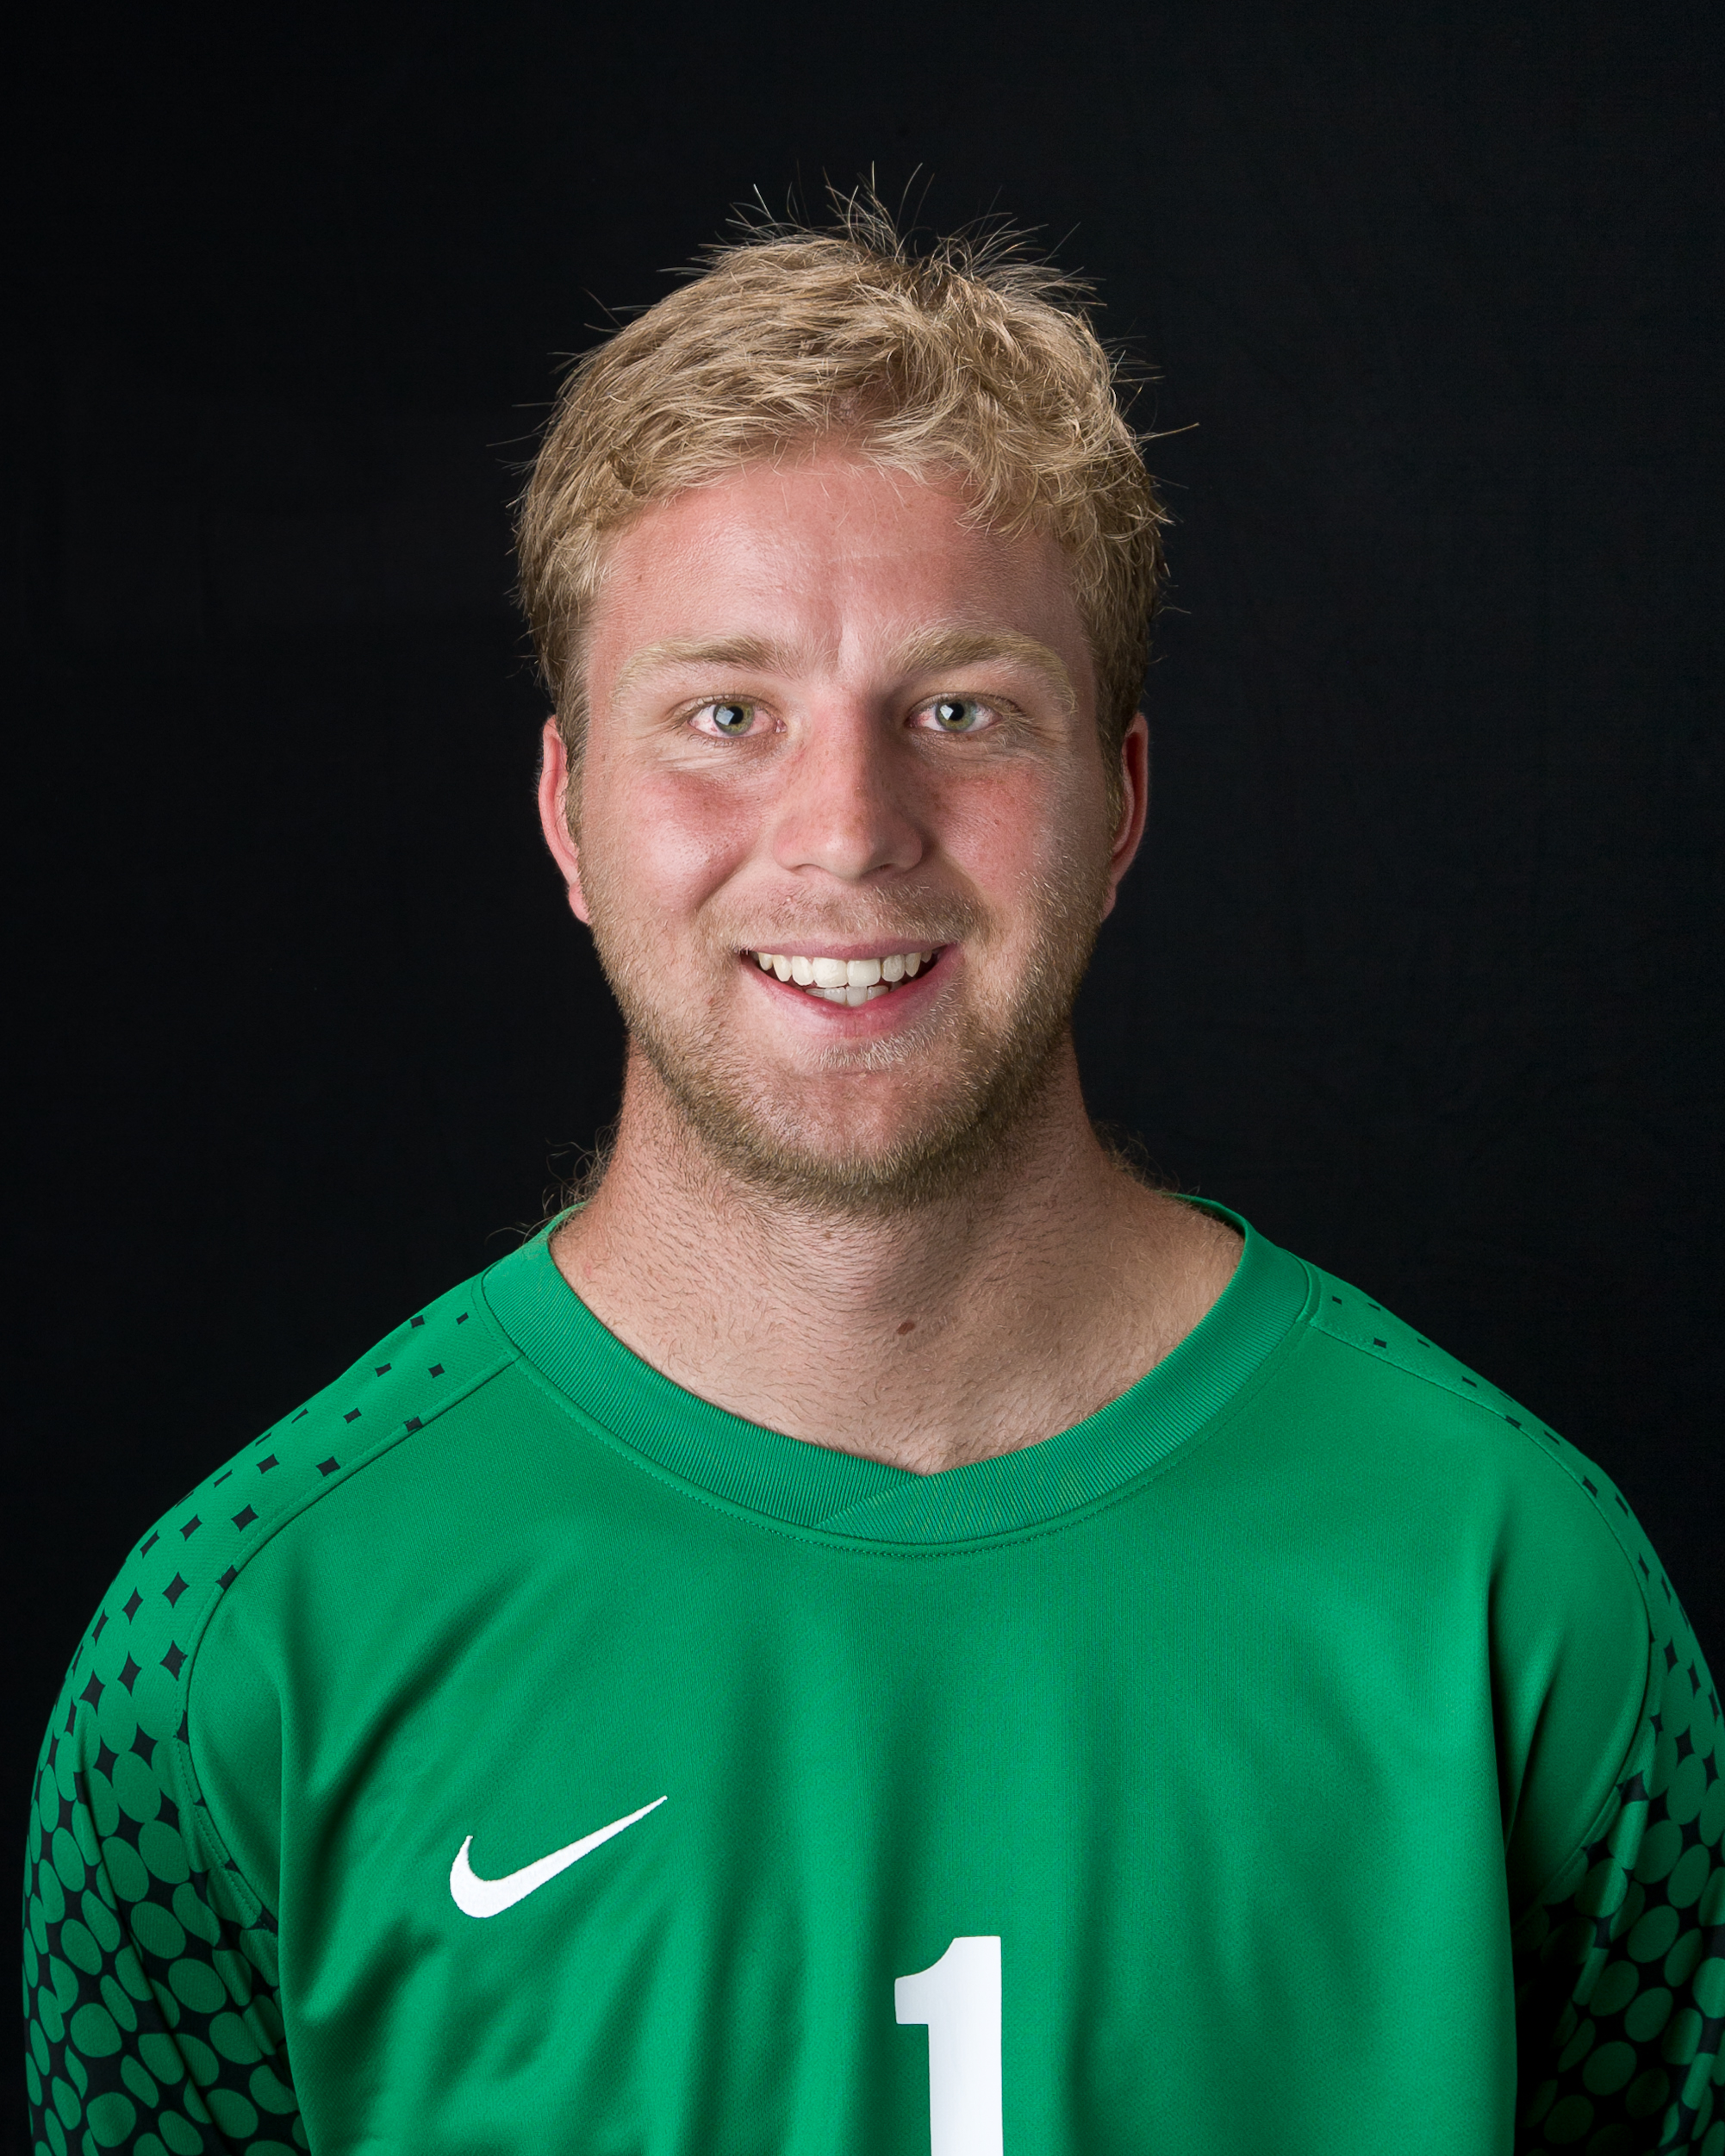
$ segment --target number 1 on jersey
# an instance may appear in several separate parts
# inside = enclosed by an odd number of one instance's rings
[[[896,2020],[900,2023],[928,2025],[931,2156],[1002,2156],[1001,1941],[999,1936],[955,1937],[942,1957],[928,1969],[895,1979]]]

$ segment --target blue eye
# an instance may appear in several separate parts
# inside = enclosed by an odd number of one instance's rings
[[[936,701],[930,708],[937,728],[954,735],[975,731],[983,714],[984,707],[975,700],[944,697]]]
[[[723,735],[738,736],[747,732],[753,718],[753,708],[748,705],[733,701],[720,701],[709,706],[716,729]]]

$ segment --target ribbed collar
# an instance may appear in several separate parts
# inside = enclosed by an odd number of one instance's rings
[[[1243,1233],[1245,1247],[1231,1281],[1209,1314],[1174,1350],[1126,1392],[1080,1423],[1017,1451],[926,1476],[787,1436],[737,1418],[678,1386],[624,1345],[570,1289],[551,1256],[547,1229],[483,1275],[483,1296],[502,1331],[581,1420],[642,1462],[727,1505],[824,1537],[901,1547],[960,1544],[1034,1528],[1094,1504],[1160,1464],[1216,1418],[1292,1334],[1315,1292],[1308,1268],[1222,1206],[1205,1206]]]

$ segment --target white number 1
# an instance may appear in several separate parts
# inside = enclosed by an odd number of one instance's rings
[[[932,1966],[894,1981],[896,2018],[899,2023],[928,2025],[930,2112],[931,2156],[1002,2156],[1001,1941],[999,1936],[956,1937]]]

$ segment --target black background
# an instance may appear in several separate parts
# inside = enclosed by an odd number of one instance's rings
[[[876,170],[889,196],[915,180],[930,224],[1007,211],[1101,284],[1105,323],[1161,376],[1141,406],[1176,514],[1174,597],[1151,684],[1156,783],[1149,847],[1105,938],[1080,1020],[1093,1108],[1142,1133],[1160,1167],[1359,1284],[1533,1405],[1610,1469],[1644,1517],[1716,1660],[1725,1653],[1720,1377],[1720,675],[1721,59],[1715,6],[1516,5],[725,12],[508,5],[387,11],[80,14],[26,55],[13,138],[29,252],[13,280],[7,744],[13,903],[22,1286],[12,1293],[5,1815],[15,1825],[58,1678],[113,1570],[155,1512],[417,1305],[507,1249],[614,1103],[620,1029],[535,833],[531,796],[541,701],[508,601],[508,504],[557,370],[617,309],[650,302],[740,198]]]

